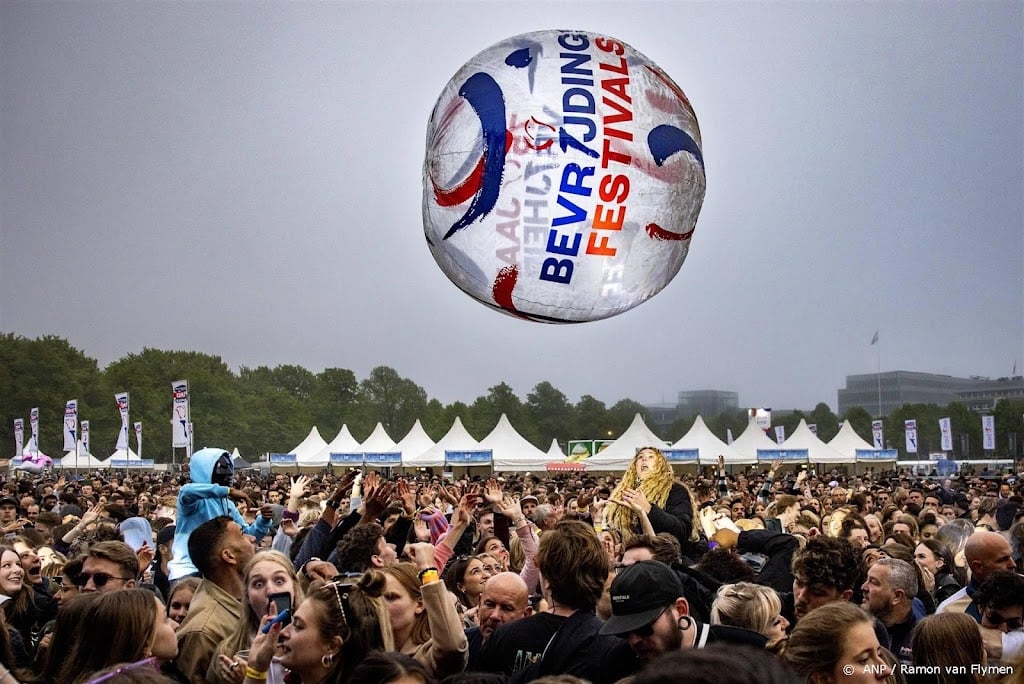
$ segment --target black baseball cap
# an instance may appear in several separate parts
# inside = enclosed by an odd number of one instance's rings
[[[12,505],[18,508],[19,503],[16,499],[10,496],[4,496],[0,498],[0,506],[5,505]]]
[[[612,583],[610,590],[612,617],[604,623],[600,630],[600,635],[620,635],[635,631],[653,622],[677,599],[684,596],[682,583],[674,571],[668,566],[658,561],[646,560],[628,566],[618,573]]]

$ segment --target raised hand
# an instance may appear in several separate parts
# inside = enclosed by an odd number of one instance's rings
[[[500,505],[504,497],[503,496],[502,488],[495,478],[491,478],[486,481],[483,491],[483,499],[488,503],[492,505]]]
[[[309,479],[306,475],[301,475],[296,478],[290,480],[289,497],[297,499],[307,492],[309,487]]]
[[[401,499],[405,512],[410,515],[414,513],[416,509],[416,505],[415,496],[405,479],[400,479],[397,484],[396,489],[397,496]]]

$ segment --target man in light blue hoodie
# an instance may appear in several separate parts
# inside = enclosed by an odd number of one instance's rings
[[[251,508],[254,504],[244,492],[230,486],[234,471],[230,455],[227,451],[217,448],[205,448],[193,453],[190,463],[191,482],[183,486],[178,496],[175,535],[172,547],[173,556],[168,565],[168,576],[171,583],[184,577],[198,575],[198,571],[189,556],[188,541],[192,531],[209,520],[224,515],[231,516],[243,529],[243,533],[255,537],[257,546],[271,528],[273,512],[269,505],[264,505],[254,523],[247,525],[231,499],[245,500]]]

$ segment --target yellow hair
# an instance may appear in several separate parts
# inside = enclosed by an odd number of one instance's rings
[[[663,508],[667,501],[670,490],[675,479],[673,470],[660,449],[653,447],[645,447],[638,450],[637,454],[650,448],[657,456],[654,469],[642,483],[636,469],[636,456],[631,462],[619,483],[611,494],[611,499],[621,499],[624,489],[641,489],[650,504]],[[630,507],[609,503],[605,516],[605,525],[621,531],[624,541],[636,535],[634,529],[639,527],[639,517]]]

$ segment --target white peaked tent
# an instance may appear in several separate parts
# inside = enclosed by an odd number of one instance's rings
[[[325,445],[306,462],[301,458],[298,459],[298,465],[303,466],[325,466],[330,462],[330,453],[349,453],[361,451],[359,443],[351,434],[346,424],[343,425],[331,442]]]
[[[304,440],[298,445],[287,453],[295,455],[297,464],[301,466],[326,466],[326,460],[321,463],[314,462],[315,457],[317,457],[327,444],[319,432],[318,428],[315,425]]]
[[[418,418],[406,436],[395,445],[394,450],[402,453],[402,467],[420,467],[415,461],[422,455],[433,447],[435,443],[424,430]]]
[[[852,454],[850,459],[824,442],[813,433],[807,425],[805,420],[801,419],[799,424],[792,434],[786,439],[781,448],[786,449],[808,449],[808,459],[810,463],[853,463]]]
[[[546,463],[555,462],[561,462],[566,460],[567,456],[561,449],[558,443],[557,439],[553,438],[551,445],[546,453]]]
[[[106,467],[107,464],[101,461],[91,454],[86,451],[83,443],[79,439],[78,446],[77,468],[82,469],[94,469]],[[55,462],[55,466],[58,466],[63,469],[74,469],[76,466],[76,455],[74,450],[65,454],[59,461]]]
[[[647,446],[663,447],[666,443],[650,430],[638,412],[631,424],[624,433],[604,450],[582,461],[587,471],[623,471],[628,467],[635,456],[638,449]]]
[[[777,450],[781,448],[778,444],[767,436],[762,429],[755,423],[754,419],[749,419],[747,427],[741,435],[732,442],[731,447],[745,460],[742,462],[757,462],[757,449]]]
[[[378,422],[373,431],[359,447],[358,451],[374,453],[381,453],[397,451],[395,442],[388,434],[382,424]]]
[[[850,424],[848,420],[845,420],[834,438],[828,442],[828,446],[843,456],[843,462],[848,463],[853,463],[856,459],[856,450],[874,450],[873,444],[865,440],[858,435]]]
[[[118,449],[109,456],[107,460],[102,462],[102,467],[111,467],[111,462],[114,460],[133,460],[137,461],[141,459],[138,454],[129,447],[127,450],[123,449]]]
[[[450,429],[436,444],[417,456],[408,459],[404,451],[402,467],[437,467],[445,465],[445,451],[450,450],[471,450],[480,449],[479,444],[466,430],[460,418],[456,417]]]
[[[536,447],[518,433],[508,420],[506,414],[502,413],[495,427],[479,444],[479,449],[492,449],[493,461],[493,469],[499,471],[523,471],[544,470],[546,463],[550,460],[547,454]]]
[[[719,455],[724,455],[726,464],[733,464],[742,465],[755,463],[756,459],[746,458],[716,436],[707,426],[699,414],[690,430],[674,444],[669,448],[674,449],[694,449],[698,450],[699,463],[703,465],[717,465]]]

